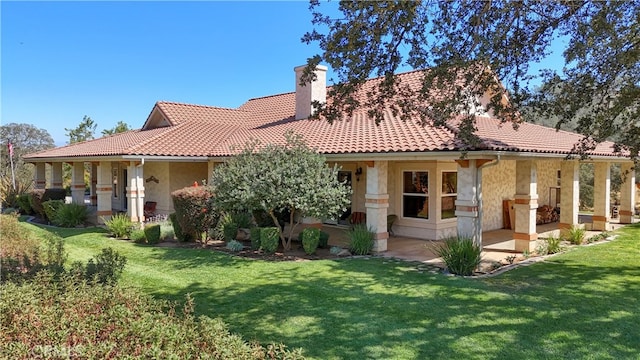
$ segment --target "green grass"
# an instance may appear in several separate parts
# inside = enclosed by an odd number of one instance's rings
[[[428,358],[503,359],[640,359],[640,226],[621,229],[619,238],[610,243],[576,248],[538,264],[519,268],[496,277],[485,279],[468,279],[416,271],[416,264],[379,258],[304,262],[267,262],[243,259],[200,249],[172,249],[133,244],[127,241],[108,239],[105,234],[88,229],[55,230],[65,238],[70,260],[85,260],[109,245],[128,258],[122,281],[160,298],[182,301],[189,292],[195,297],[197,313],[221,318],[247,340],[256,339],[262,343],[281,342],[291,347],[302,347],[311,359],[361,359],[366,358],[423,359]]]

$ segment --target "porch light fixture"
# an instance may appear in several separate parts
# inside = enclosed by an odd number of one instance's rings
[[[355,172],[356,177],[356,181],[360,182],[360,176],[362,175],[363,171],[362,172],[362,167],[358,167]]]

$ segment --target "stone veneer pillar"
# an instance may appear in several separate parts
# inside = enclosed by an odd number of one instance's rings
[[[536,228],[536,211],[538,206],[537,183],[537,165],[535,161],[531,160],[518,160],[516,163],[516,190],[514,206],[515,214],[515,224],[513,237],[515,241],[515,251],[530,251],[538,236]]]
[[[138,166],[138,163],[132,161],[129,164],[127,173],[129,178],[127,180],[129,185],[127,189],[128,212],[133,223],[136,222],[144,223],[144,187],[142,179],[143,175],[142,166]]]
[[[111,199],[113,191],[112,185],[111,166],[111,162],[100,162],[96,170],[96,178],[97,182],[96,186],[97,206],[97,220],[99,224],[104,224],[107,220],[111,219],[112,213],[112,208]]]
[[[625,224],[632,223],[635,210],[635,194],[636,190],[635,183],[635,172],[633,168],[633,163],[623,163],[621,166],[621,172],[624,180],[621,186],[621,193],[620,200],[621,200],[619,212],[620,222]]]
[[[53,188],[62,188],[63,186],[63,163],[61,162],[55,162],[51,163],[51,169],[52,179],[51,183]]]
[[[609,230],[610,222],[610,163],[606,162],[599,162],[594,164],[594,214],[592,220],[592,225],[594,230],[599,230],[604,231]]]
[[[568,160],[561,163],[561,189],[560,214],[559,229],[565,229],[569,228],[573,225],[578,224],[579,196],[579,162]]]
[[[45,189],[46,187],[46,172],[45,168],[46,164],[44,163],[36,163],[35,166],[36,167],[34,175],[34,183],[35,189]]]
[[[387,243],[389,235],[387,231],[387,209],[389,206],[389,197],[387,189],[388,175],[388,161],[377,161],[368,164],[366,178],[367,191],[365,195],[366,221],[368,228],[375,233],[373,251],[376,252],[382,252],[387,250]]]
[[[479,175],[478,169],[477,160],[474,159],[470,160],[462,160],[456,161],[458,165],[457,170],[457,200],[455,201],[457,222],[457,234],[461,237],[471,237],[475,244],[482,246],[482,240],[481,235],[482,231],[481,220],[479,216],[479,195],[481,190],[477,186],[482,182],[477,180]]]
[[[84,205],[85,181],[84,183],[84,162],[73,162],[72,165],[72,182],[71,186],[72,200],[73,203],[81,205]]]

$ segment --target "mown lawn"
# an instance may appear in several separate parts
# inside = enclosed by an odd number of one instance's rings
[[[484,359],[640,359],[640,225],[621,229],[618,239],[609,243],[577,248],[542,263],[520,268],[496,277],[485,279],[468,279],[416,271],[416,264],[378,258],[304,262],[267,262],[236,258],[206,250],[150,247],[107,238],[103,231],[71,229],[57,231],[65,238],[70,260],[85,260],[109,245],[127,257],[128,262],[122,281],[160,298],[182,301],[188,292],[195,296],[197,313],[221,318],[246,339],[255,339],[263,343],[282,342],[291,347],[301,347],[311,359],[424,359],[429,358]]]

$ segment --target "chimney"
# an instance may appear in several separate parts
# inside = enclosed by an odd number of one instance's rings
[[[296,87],[295,102],[296,100],[295,116],[295,120],[306,119],[313,113],[314,109],[311,105],[312,101],[326,102],[326,73],[328,68],[325,66],[318,65],[315,70],[316,79],[312,82],[308,83],[303,86],[300,85],[300,79],[304,70],[307,65],[303,65],[294,68],[296,76]]]

